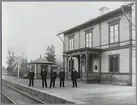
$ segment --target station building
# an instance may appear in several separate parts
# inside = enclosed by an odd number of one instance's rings
[[[98,82],[116,82],[125,83],[128,85],[132,85],[135,80],[135,69],[136,71],[135,64],[135,30],[133,33],[133,26],[131,22],[133,17],[132,6],[132,2],[131,4],[125,5],[112,11],[109,11],[109,8],[105,7],[100,8],[100,11],[101,15],[93,19],[81,24],[72,28],[57,34],[59,35],[63,34],[64,36],[64,42],[63,46],[64,50],[63,53],[64,65],[64,69],[67,75],[67,78],[71,78],[72,69],[74,68],[77,70],[78,74],[78,78],[87,82],[87,83]]]

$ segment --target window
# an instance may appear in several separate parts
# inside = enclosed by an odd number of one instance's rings
[[[69,50],[73,50],[74,48],[74,37],[70,37],[69,40]]]
[[[110,55],[109,58],[109,64],[110,70],[108,71],[113,72],[119,72],[119,55]]]
[[[92,47],[92,38],[93,40],[92,36],[93,38],[92,32],[88,32],[88,34],[87,32],[85,36],[86,40],[86,47]]]
[[[117,24],[113,25],[112,24],[109,28],[110,32],[109,30],[110,36],[110,43],[116,43],[120,40],[118,38],[119,36],[119,27],[118,29],[119,25]]]
[[[109,34],[110,38],[110,43],[115,43],[119,42],[119,24],[114,24],[116,25],[111,25],[109,26],[109,30],[110,36]]]

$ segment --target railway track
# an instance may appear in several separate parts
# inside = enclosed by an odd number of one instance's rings
[[[30,95],[23,92],[15,88],[8,85],[9,84],[2,83],[2,91],[3,95],[7,97],[11,102],[11,103],[16,104],[44,104],[46,103],[32,96],[30,96]]]
[[[1,103],[4,104],[16,104],[12,99],[3,92],[1,94],[2,98],[1,96]]]

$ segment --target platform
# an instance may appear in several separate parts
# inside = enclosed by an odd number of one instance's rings
[[[77,103],[83,103],[87,104],[91,103],[102,104],[135,104],[136,102],[136,86],[122,86],[118,85],[104,84],[97,83],[89,84],[82,82],[78,81],[78,87],[76,88],[72,88],[72,82],[69,80],[65,80],[65,88],[61,87],[60,89],[59,84],[59,79],[57,79],[55,88],[46,88],[42,88],[41,82],[43,81],[39,80],[34,80],[34,89],[38,89],[39,91],[51,94],[53,94],[58,97],[63,97],[64,99],[68,99],[76,101],[74,102]],[[19,84],[22,84],[28,86],[29,81],[28,79],[24,79],[16,77],[14,77],[3,75],[2,78],[3,79],[13,82],[15,82]],[[47,80],[48,86],[49,87],[50,81],[51,80]],[[30,88],[32,88],[31,86]]]

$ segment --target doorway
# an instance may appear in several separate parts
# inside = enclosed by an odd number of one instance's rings
[[[110,55],[109,58],[109,71],[112,72],[119,72],[119,55]]]
[[[48,65],[41,65],[41,71],[43,69],[47,71],[48,73]]]

